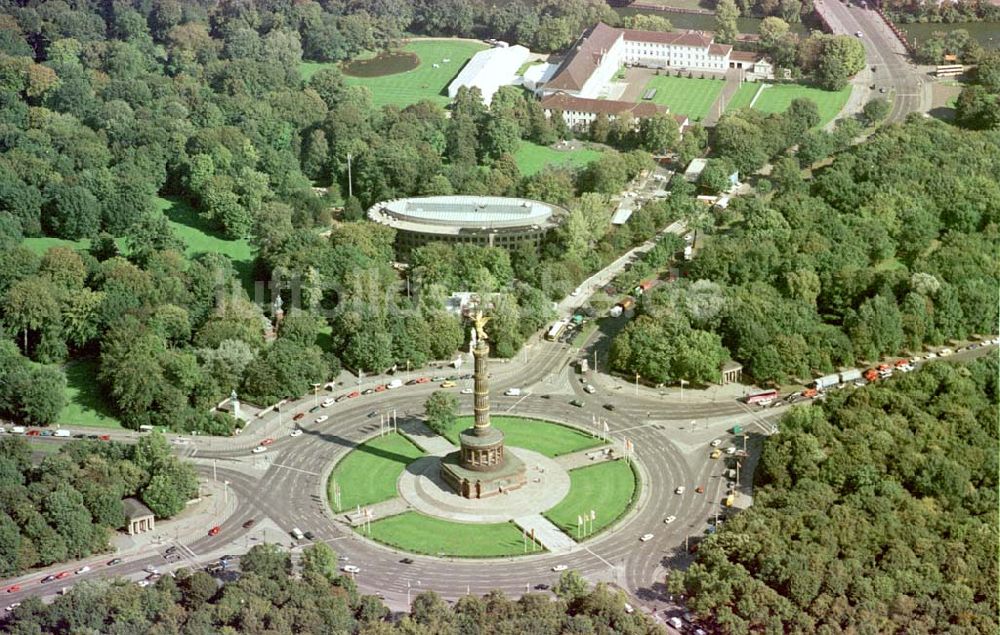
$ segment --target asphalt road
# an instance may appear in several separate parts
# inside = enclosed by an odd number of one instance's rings
[[[891,100],[892,107],[886,122],[901,122],[909,113],[926,111],[931,104],[925,98],[925,86],[931,80],[911,63],[905,48],[875,11],[833,0],[817,0],[817,10],[824,16],[834,33],[853,35],[860,31],[861,39],[867,54],[869,68],[862,72],[872,77],[871,82],[876,88],[871,97],[882,96]],[[877,89],[885,87],[887,92],[883,95]],[[871,73],[871,66],[876,66],[876,72]]]

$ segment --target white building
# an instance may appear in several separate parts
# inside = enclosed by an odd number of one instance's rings
[[[618,29],[599,22],[583,36],[568,54],[556,74],[542,87],[545,94],[560,92],[583,98],[598,98],[621,66],[630,65],[657,68],[722,73],[735,66],[731,63],[732,46],[714,43],[714,36],[710,33],[690,31],[680,32],[661,32]]]
[[[493,96],[501,86],[515,84],[518,76],[517,71],[530,57],[530,50],[520,45],[503,47],[495,47],[476,53],[467,63],[448,87],[449,98],[454,99],[460,87],[478,87],[485,103],[490,104]]]
[[[586,130],[599,114],[605,114],[609,121],[619,118],[633,118],[637,123],[641,118],[651,117],[656,114],[669,112],[666,108],[650,102],[634,102],[600,99],[583,98],[561,93],[556,93],[543,98],[540,104],[548,118],[557,112],[561,113],[568,127],[576,131]]]

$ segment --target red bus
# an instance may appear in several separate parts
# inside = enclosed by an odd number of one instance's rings
[[[779,397],[777,389],[771,389],[752,393],[745,398],[746,404],[752,404],[767,405]]]

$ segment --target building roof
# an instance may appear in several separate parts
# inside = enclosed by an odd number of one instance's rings
[[[530,57],[530,51],[524,46],[516,45],[507,47],[497,47],[481,51],[472,56],[448,87],[449,96],[453,97],[462,86],[479,88],[485,103],[490,104],[493,95],[501,86],[514,83],[518,70]]]
[[[714,43],[709,45],[708,50],[708,55],[719,56],[724,56],[730,54],[732,50],[732,45],[726,44],[718,44]]]
[[[470,230],[493,230],[537,226],[554,226],[553,213],[565,211],[557,206],[529,199],[483,196],[431,196],[391,200],[378,203],[368,210],[368,215],[371,220],[407,231],[453,235]]]
[[[123,499],[122,501],[126,518],[128,521],[155,515],[147,506],[137,499],[133,497]]]
[[[629,113],[638,118],[650,117],[661,112],[667,112],[666,108],[648,101],[639,103],[626,101],[581,98],[563,93],[557,93],[545,97],[540,103],[543,109],[549,110],[572,111],[599,113],[618,116]]]
[[[666,32],[624,29],[624,38],[629,41],[648,42],[679,46],[700,47],[704,48],[712,44],[715,35],[708,32],[698,31],[680,31]]]
[[[567,55],[555,76],[547,83],[546,88],[552,89],[576,91],[581,90],[586,82],[598,67],[604,54],[609,50],[622,35],[622,31],[599,22],[580,38],[572,51]]]
[[[760,54],[748,51],[740,51],[732,51],[730,58],[732,61],[751,62],[758,62],[761,58]]]

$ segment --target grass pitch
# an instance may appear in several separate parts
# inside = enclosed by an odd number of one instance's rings
[[[423,455],[422,451],[402,435],[392,434],[374,438],[360,445],[348,454],[335,466],[328,484],[328,497],[333,510],[339,511],[353,509],[358,505],[368,505],[391,499],[398,495],[396,486],[397,480],[407,465]],[[341,506],[340,510],[333,503],[333,481],[339,485],[341,493]]]
[[[405,513],[372,522],[369,538],[411,552],[432,555],[447,555],[463,557],[495,557],[524,555],[524,540],[521,530],[511,522],[488,524],[460,523],[435,518],[414,512]]]
[[[569,427],[539,420],[517,417],[491,416],[491,424],[505,433],[505,445],[523,448],[534,451],[549,457],[554,457],[601,445],[601,441],[585,433]],[[445,437],[455,445],[459,445],[459,432],[474,425],[473,416],[459,417]]]
[[[643,88],[643,93],[651,89],[656,89],[656,93],[652,101],[657,104],[667,106],[672,113],[686,115],[693,121],[699,121],[707,115],[712,105],[718,97],[724,85],[724,81],[719,79],[698,79],[699,72],[693,72],[693,78],[658,75],[652,77]]]
[[[588,527],[588,535],[595,534],[613,523],[625,513],[633,503],[638,490],[636,476],[631,466],[625,460],[616,460],[576,469],[569,472],[571,483],[569,494],[562,500],[543,515],[568,535],[576,539],[578,527],[577,522],[578,516],[589,514],[592,509],[596,514],[592,530]]]
[[[563,151],[525,141],[522,141],[514,155],[514,159],[520,171],[523,176],[530,176],[542,170],[549,165],[556,166],[581,167],[586,165],[600,157],[601,151],[588,148],[583,148],[576,150],[567,150]]]
[[[794,99],[805,98],[815,101],[820,115],[820,122],[817,127],[822,127],[834,119],[847,102],[851,92],[850,84],[840,91],[834,92],[796,84],[775,84],[766,87],[752,107],[756,110],[767,113],[780,113],[785,111]],[[726,107],[726,112],[748,107],[761,84],[748,82],[742,85]]]
[[[448,85],[476,52],[486,49],[486,45],[478,42],[458,40],[412,40],[403,46],[402,50],[414,53],[420,58],[419,66],[409,71],[375,77],[362,77],[344,76],[347,84],[367,86],[371,91],[374,105],[378,107],[389,104],[405,107],[423,100],[429,100],[443,105],[449,102],[446,91]],[[320,69],[332,65],[304,62],[299,68],[301,76],[307,80]]]

